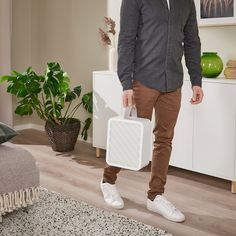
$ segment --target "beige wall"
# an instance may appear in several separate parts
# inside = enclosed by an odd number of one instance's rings
[[[13,0],[12,3],[12,60],[12,69],[22,71],[26,68],[31,65],[31,0],[20,0],[22,1]],[[15,106],[17,101],[13,95],[13,122],[14,126],[32,122],[30,121],[33,119],[30,117],[26,117],[22,118],[18,116],[14,113]]]
[[[236,59],[236,52],[235,48],[236,36],[236,26],[224,26],[220,27],[210,27],[200,28],[200,36],[202,44],[202,51],[209,51],[218,52],[219,54],[222,58],[225,65],[228,60],[233,58]],[[107,0],[108,6],[108,15],[109,15],[116,20],[117,24],[117,28],[119,29],[119,19],[121,0]],[[186,67],[185,69],[185,73],[187,74]],[[222,73],[221,77],[224,74]]]
[[[23,71],[28,65],[32,65],[36,71],[42,73],[44,70],[48,61],[58,61],[66,72],[67,71],[71,77],[71,83],[72,87],[81,83],[84,93],[92,90],[92,71],[97,70],[103,70],[107,69],[107,51],[100,43],[97,28],[103,24],[103,16],[106,15],[107,9],[106,0],[98,0],[100,1],[89,0],[13,0],[13,31],[14,31],[12,44],[13,50],[13,60],[12,67]],[[14,116],[14,125],[29,123],[34,123],[42,125],[44,123],[35,117],[23,118]],[[81,109],[77,116],[83,120],[87,118],[87,114]],[[89,135],[91,137],[91,129]]]
[[[11,39],[11,1],[9,0],[0,0],[0,36],[1,34],[0,41],[0,75],[7,74],[10,72],[11,60],[11,43],[10,45]],[[6,92],[6,90],[7,84],[0,84],[0,122],[3,122],[11,126],[13,124],[12,111],[12,96]]]

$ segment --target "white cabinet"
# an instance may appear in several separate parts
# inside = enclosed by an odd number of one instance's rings
[[[175,128],[174,134],[174,138],[172,144],[173,144],[171,157],[170,161],[170,165],[190,170],[192,170],[192,166],[193,162],[192,158],[193,144],[192,140],[193,120],[194,122],[193,115],[193,107],[190,103],[190,100],[192,96],[191,84],[190,81],[184,81],[184,83],[182,89],[182,96],[181,107],[178,118]]]
[[[189,80],[185,79],[182,89],[182,100],[181,107],[177,123],[175,129],[175,133],[173,141],[173,146],[170,165],[214,176],[230,180],[232,181],[232,192],[236,192],[236,158],[235,154],[236,140],[236,124],[236,81],[223,79],[203,79],[204,100],[202,104],[194,106],[190,104],[190,100],[192,96],[191,84]],[[99,156],[99,148],[106,149],[106,143],[107,123],[109,118],[115,116],[120,115],[122,111],[122,88],[120,82],[116,73],[107,71],[98,71],[93,73],[93,146],[97,148],[97,156]]]
[[[219,177],[232,180],[235,176],[235,130],[236,94],[236,84],[224,84],[220,83],[204,82],[204,88],[205,94],[203,103],[197,106],[196,107],[194,113],[194,121],[193,140],[194,144],[193,159],[193,169],[197,171]]]
[[[112,72],[106,71],[102,71],[98,72],[94,72],[93,75],[93,146],[99,148],[105,149],[106,147],[107,125],[108,119],[112,117],[117,116],[121,113],[122,109],[122,88],[119,80],[116,74]]]

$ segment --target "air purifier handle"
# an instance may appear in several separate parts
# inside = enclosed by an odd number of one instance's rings
[[[128,107],[123,107],[123,117],[124,119],[128,119],[130,117],[137,117],[137,110],[135,106],[126,106]]]

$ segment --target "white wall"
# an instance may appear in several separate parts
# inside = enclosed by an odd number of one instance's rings
[[[0,0],[0,36],[1,34],[0,41],[0,75],[9,74],[10,70],[11,62],[11,49],[10,45],[11,39],[11,1],[9,0]],[[3,122],[11,126],[12,126],[13,122],[12,113],[12,96],[7,93],[6,90],[6,84],[1,84],[0,87],[0,122]]]
[[[224,62],[224,66],[225,65],[229,59],[236,59],[236,52],[235,48],[236,36],[236,26],[223,26],[221,27],[204,27],[200,28],[200,36],[202,44],[202,52],[207,51],[211,51],[216,52],[220,55]]]
[[[122,0],[107,0],[107,15],[113,19],[114,21],[115,19],[116,25],[116,32],[117,30],[116,39],[116,43],[118,39],[118,35],[120,27],[119,21],[120,19],[120,8]],[[117,46],[117,43],[116,44]]]
[[[12,68],[19,70],[24,70],[27,66],[32,65],[35,70],[41,74],[44,70],[48,61],[58,61],[66,72],[67,71],[71,78],[71,87],[81,83],[84,93],[92,90],[92,70],[103,70],[107,69],[107,50],[101,44],[99,40],[98,30],[103,24],[103,18],[106,14],[107,10],[106,0],[101,0],[97,1],[91,0],[20,0],[13,0],[13,39],[12,43],[13,51],[13,61]],[[35,116],[26,118],[14,116],[14,124],[19,125],[27,123],[35,123],[41,125],[45,124]],[[76,116],[83,120],[89,116],[82,108]],[[91,137],[91,129],[89,135]]]
[[[221,57],[223,60],[225,66],[226,62],[230,59],[236,59],[236,52],[235,48],[236,36],[236,26],[223,26],[221,27],[201,27],[199,30],[201,40],[202,44],[202,52],[207,51],[218,52],[218,53]],[[108,15],[117,21],[117,29],[119,29],[119,23],[120,7],[122,0],[107,0],[108,6]],[[184,68],[185,70],[186,75],[187,73],[186,68]],[[221,77],[222,75],[223,77],[223,71],[222,73]]]

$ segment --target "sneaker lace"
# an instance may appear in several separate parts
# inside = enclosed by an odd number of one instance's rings
[[[120,195],[115,186],[112,186],[112,191],[108,191],[110,196],[113,198],[111,199],[118,200],[120,199]],[[111,186],[107,189],[110,190]]]
[[[163,196],[162,196],[160,200],[172,211],[176,211],[177,209],[174,205]]]

